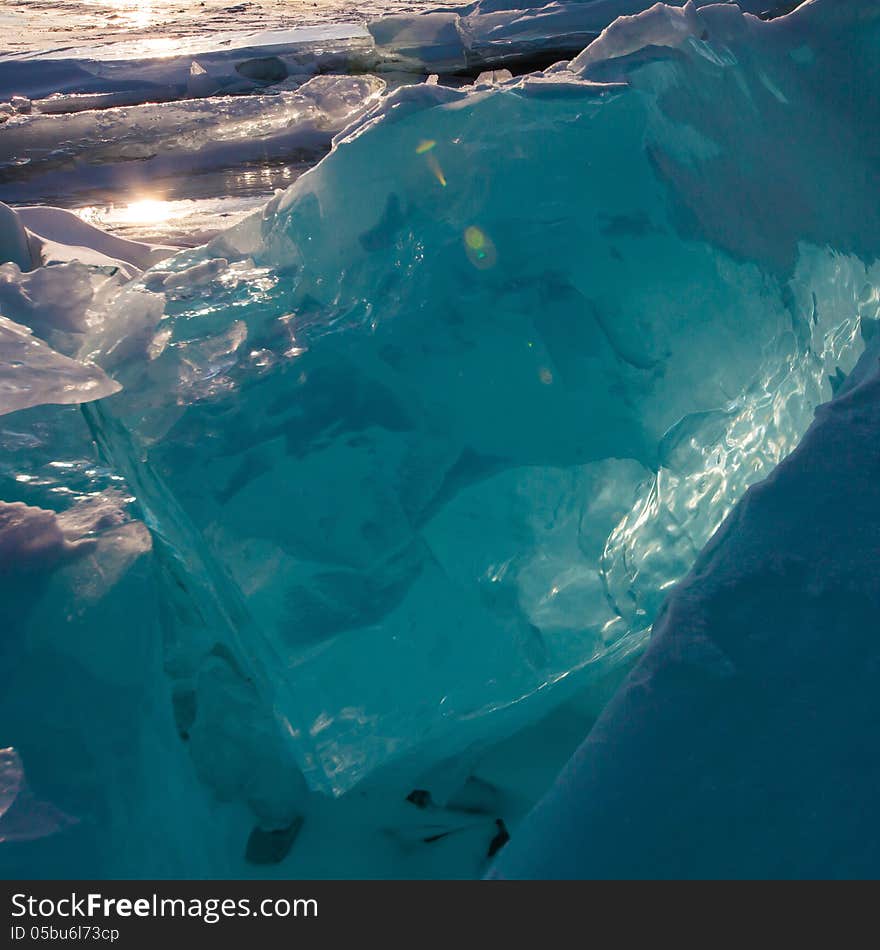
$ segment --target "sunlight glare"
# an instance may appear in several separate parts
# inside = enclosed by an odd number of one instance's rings
[[[147,223],[152,224],[162,222],[168,219],[171,214],[171,202],[155,199],[141,199],[130,203],[121,211],[118,217],[120,221],[131,223]]]

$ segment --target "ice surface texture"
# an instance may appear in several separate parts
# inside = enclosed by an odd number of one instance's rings
[[[480,0],[474,3],[427,13],[413,11],[376,17],[365,26],[355,22],[252,32],[211,32],[190,36],[185,44],[140,37],[129,41],[64,46],[36,52],[0,55],[0,123],[23,112],[60,113],[214,95],[253,92],[288,76],[300,82],[316,74],[389,70],[466,72],[475,76],[482,64],[500,66],[506,61],[523,63],[577,53],[617,17],[635,14],[652,6],[651,0],[578,0],[544,3],[539,0]],[[741,7],[757,14],[791,6],[786,0],[742,0]],[[712,0],[697,0],[698,7]]]
[[[649,649],[549,793],[504,852],[493,872],[498,877],[559,878],[876,878],[879,870],[876,790],[880,776],[872,742],[878,710],[877,672],[880,655],[876,633],[880,598],[880,550],[877,527],[880,504],[880,339],[879,335],[839,395],[822,409],[800,446],[764,482],[749,491],[666,604]]]
[[[159,265],[107,323],[122,327],[133,297],[161,293],[164,314],[144,346],[108,356],[106,338],[83,354],[109,367],[125,389],[86,414],[108,458],[125,475],[179,575],[193,569],[205,603],[219,603],[240,658],[277,708],[310,785],[339,794],[404,751],[444,754],[512,728],[641,645],[667,589],[683,574],[741,493],[792,449],[834,380],[851,368],[861,349],[860,315],[876,313],[874,260],[879,231],[863,191],[879,145],[866,98],[849,95],[876,26],[871,7],[857,4],[838,14],[819,1],[784,19],[764,23],[730,6],[654,8],[635,20],[620,20],[572,63],[483,90],[424,85],[398,90],[341,136],[329,157],[258,215],[206,248]],[[182,637],[186,676],[202,662]]]
[[[328,148],[333,136],[373,103],[386,84],[374,76],[315,76],[293,90],[280,90],[270,95],[222,96],[57,114],[33,113],[8,120],[0,137],[0,180],[20,202],[49,193],[75,194],[97,188],[120,187],[147,188],[152,180],[240,167],[252,163],[320,157]]]
[[[41,838],[56,874],[79,864],[80,873],[224,873],[230,868],[210,796],[248,813],[261,834],[291,834],[304,810],[303,774],[311,789],[338,795],[410,760],[408,776],[457,756],[455,775],[479,746],[533,722],[576,691],[587,692],[643,646],[665,598],[750,484],[769,474],[797,444],[819,405],[843,388],[878,317],[878,210],[866,196],[880,153],[873,60],[880,24],[873,3],[815,0],[787,17],[765,23],[730,6],[663,7],[615,23],[577,58],[539,73],[455,90],[428,83],[392,92],[337,137],[333,153],[261,212],[207,246],[162,262],[133,284],[95,284],[97,273],[47,267],[92,296],[83,321],[27,308],[40,286],[10,263],[0,311],[79,366],[100,366],[123,390],[79,410],[38,406],[14,415],[4,429],[2,586],[15,620],[3,645],[6,668],[23,671],[0,705],[15,732],[16,760],[44,800],[74,820],[57,849]],[[90,437],[99,445],[103,464],[87,460]],[[66,771],[43,750],[65,748]],[[635,790],[639,759],[627,757]],[[128,853],[111,848],[127,833]]]
[[[490,63],[496,65],[534,62],[549,57],[559,58],[579,51],[617,18],[639,14],[654,5],[648,0],[580,0],[543,3],[524,0],[479,0],[461,8],[425,14],[383,16],[367,24],[378,55],[400,66],[423,67],[444,71],[473,69],[477,64]],[[742,0],[738,7],[753,14],[771,10],[778,5],[772,0]],[[695,0],[696,7],[705,6],[718,0]],[[669,6],[685,6],[685,0],[678,0]]]

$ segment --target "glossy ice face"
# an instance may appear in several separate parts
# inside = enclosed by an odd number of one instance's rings
[[[388,95],[338,138],[333,153],[258,213],[210,244],[160,263],[132,285],[82,283],[80,270],[40,269],[67,278],[55,317],[80,290],[92,301],[83,325],[46,322],[54,354],[122,391],[77,410],[53,409],[31,379],[30,426],[4,423],[2,485],[12,540],[36,538],[29,580],[7,569],[0,580],[14,610],[6,664],[30,671],[0,704],[16,728],[25,775],[36,765],[52,775],[53,799],[66,816],[95,811],[90,870],[131,871],[124,854],[105,844],[130,827],[143,873],[224,874],[242,823],[291,835],[305,812],[322,816],[300,866],[314,872],[341,815],[360,817],[361,792],[370,785],[400,803],[426,768],[466,778],[476,749],[538,719],[573,693],[588,697],[643,645],[665,597],[742,494],[786,456],[854,364],[878,318],[878,221],[865,186],[880,154],[871,90],[851,95],[869,69],[878,27],[873,5],[815,2],[796,16],[765,24],[728,6],[655,11],[617,24],[578,59],[540,74],[454,90],[425,82]],[[224,149],[209,116],[181,140],[160,121],[155,135],[177,155]],[[7,270],[0,303],[27,324],[30,280]],[[245,105],[241,125],[223,130],[235,147],[252,147]],[[65,753],[60,764],[39,752],[47,734]],[[303,791],[303,775],[313,791],[350,795],[331,805]],[[63,845],[56,866],[75,861],[76,848]],[[7,564],[24,560],[12,545],[0,550]],[[171,104],[182,115],[201,114],[202,106]]]
[[[607,58],[584,56],[566,68],[476,91],[427,86],[402,89],[342,138],[333,154],[255,217],[208,247],[159,265],[128,298],[161,293],[165,313],[141,352],[117,366],[125,393],[89,415],[115,464],[124,468],[157,531],[175,548],[194,543],[242,611],[237,637],[276,704],[312,786],[339,793],[400,753],[431,746],[448,751],[505,730],[642,644],[663,598],[741,494],[795,445],[838,368],[844,373],[861,351],[858,307],[872,307],[871,279],[861,261],[802,243],[826,229],[848,253],[869,247],[872,230],[848,214],[850,184],[832,212],[825,196],[840,159],[818,146],[803,160],[813,135],[838,121],[827,86],[810,78],[817,60],[835,55],[840,36],[820,32],[813,60],[797,54],[802,37],[730,11],[687,9],[647,14],[634,41],[628,21],[602,38]],[[781,104],[790,112],[787,138],[775,137]],[[762,164],[750,143],[776,146]],[[114,363],[105,340],[92,356]],[[749,196],[735,211],[734,188]]]
[[[228,3],[224,0],[205,0],[204,4],[184,5],[172,0],[66,0],[53,4],[39,0],[26,0],[22,3],[4,0],[0,4],[0,24],[5,32],[4,52],[22,53],[49,49],[115,46],[131,57],[172,56],[188,51],[201,52],[206,34],[248,34],[321,24],[358,22],[365,16],[377,16],[394,8],[395,0],[372,0],[358,7],[356,12],[341,0],[320,0],[320,4],[291,5],[280,0],[259,0],[245,5]],[[417,4],[400,4],[411,11]]]

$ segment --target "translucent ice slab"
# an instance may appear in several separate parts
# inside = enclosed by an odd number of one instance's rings
[[[100,362],[125,386],[122,394],[85,411],[107,457],[123,473],[174,564],[173,581],[220,605],[260,689],[275,706],[311,786],[339,794],[397,755],[419,751],[436,758],[511,729],[641,646],[666,591],[684,572],[742,492],[786,455],[862,349],[859,320],[875,315],[877,278],[863,264],[877,256],[879,228],[863,187],[879,148],[866,97],[848,95],[877,25],[870,4],[846,15],[819,0],[786,17],[766,23],[729,5],[652,8],[636,20],[620,19],[574,62],[484,88],[407,87],[392,94],[338,137],[332,154],[258,214],[206,247],[164,262],[125,292],[80,355]],[[118,347],[134,312],[137,332]]]

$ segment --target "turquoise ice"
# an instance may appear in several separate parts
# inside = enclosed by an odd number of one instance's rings
[[[874,232],[854,192],[865,147],[842,152],[832,135],[846,119],[822,59],[836,56],[836,33],[815,31],[815,55],[803,56],[799,24],[763,23],[729,8],[683,8],[620,23],[569,65],[486,88],[405,87],[341,136],[331,156],[239,229],[148,274],[111,319],[122,320],[133,296],[160,293],[164,313],[142,349],[115,368],[125,392],[87,412],[113,463],[129,477],[151,524],[184,563],[193,544],[218,600],[235,599],[234,635],[285,723],[300,765],[313,787],[342,793],[380,763],[428,743],[453,752],[519,722],[570,680],[586,678],[640,646],[666,589],[682,574],[742,491],[793,447],[838,369],[845,373],[860,351],[857,300],[868,277],[855,254],[869,251]],[[873,137],[847,121],[849,135]]]
[[[128,494],[122,521],[149,528],[152,575],[130,602],[156,598],[157,674],[173,693],[174,728],[189,747],[190,775],[164,721],[163,747],[181,808],[204,809],[204,790],[245,805],[267,829],[291,827],[309,790],[339,797],[403,760],[417,770],[468,757],[607,677],[643,647],[662,602],[748,486],[766,475],[795,447],[813,416],[856,363],[878,310],[877,205],[865,197],[880,146],[872,111],[877,19],[872,4],[814,2],[768,23],[728,5],[653,8],[639,18],[619,20],[574,60],[528,76],[452,89],[429,83],[398,89],[337,137],[332,154],[256,215],[208,245],[167,260],[121,291],[81,336],[76,355],[102,367],[123,390],[81,409],[102,461]]]

